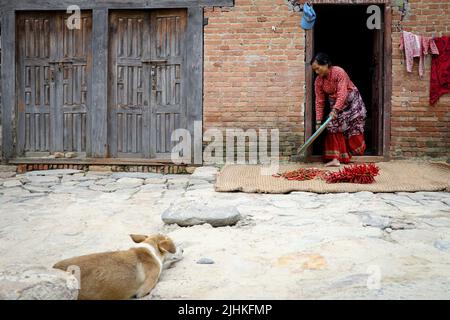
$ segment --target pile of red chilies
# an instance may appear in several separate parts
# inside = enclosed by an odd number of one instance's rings
[[[345,167],[337,172],[328,174],[325,178],[327,183],[346,183],[369,184],[375,182],[375,178],[373,178],[379,174],[379,167],[372,163],[373,164],[357,164]]]
[[[321,170],[313,168],[301,168],[293,171],[287,172],[286,172],[276,175],[273,176],[276,177],[283,177],[288,180],[302,181],[311,180],[317,177],[324,177],[326,173],[326,171]]]
[[[303,181],[312,180],[318,177],[324,180],[328,183],[347,183],[370,184],[376,181],[373,178],[379,174],[379,168],[374,164],[355,164],[343,168],[337,172],[332,173],[328,171],[312,168],[302,168],[292,171],[274,175],[274,177],[282,177],[288,180]]]

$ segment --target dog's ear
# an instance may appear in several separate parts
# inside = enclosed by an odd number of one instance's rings
[[[136,243],[140,243],[144,241],[148,238],[146,235],[142,235],[130,234],[131,239]]]
[[[159,249],[162,253],[167,252],[172,253],[172,254],[176,253],[176,248],[174,244],[171,240],[166,240],[168,239],[164,240],[163,240],[158,243],[158,247]]]

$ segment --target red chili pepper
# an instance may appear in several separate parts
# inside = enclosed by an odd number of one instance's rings
[[[379,168],[374,164],[354,164],[356,165],[347,166],[340,170],[340,171],[328,174],[325,178],[327,183],[347,183],[370,184],[376,180],[373,178],[379,174]]]

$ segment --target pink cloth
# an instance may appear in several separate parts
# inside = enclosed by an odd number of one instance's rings
[[[434,54],[438,55],[439,53],[438,49],[434,41],[431,37],[422,37],[406,31],[403,31],[401,35],[400,49],[405,52],[406,66],[408,72],[412,72],[415,57],[420,58],[419,65],[419,74],[421,78],[424,74],[425,66],[424,64],[425,54]]]

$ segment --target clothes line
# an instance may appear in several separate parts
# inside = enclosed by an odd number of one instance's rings
[[[420,36],[410,32],[406,31],[402,31],[401,35],[400,44],[400,48],[405,54],[406,65],[407,71],[411,73],[413,66],[414,62],[414,58],[419,57],[419,76],[423,77],[425,68],[424,63],[425,56],[429,54],[432,55],[439,55],[439,51],[437,46],[433,37],[424,36]]]

